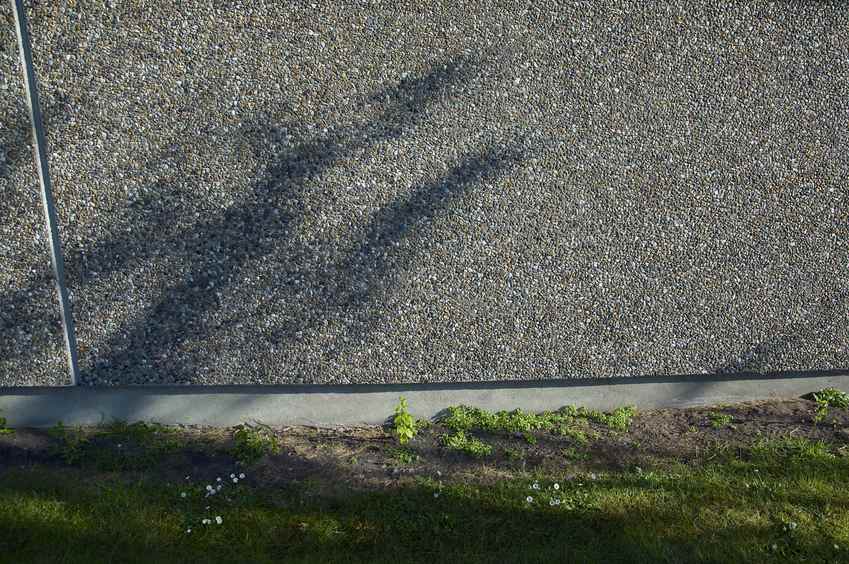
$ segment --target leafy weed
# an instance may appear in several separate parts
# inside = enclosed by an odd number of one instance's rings
[[[255,427],[244,424],[236,427],[233,434],[234,444],[231,453],[236,459],[244,465],[250,465],[255,463],[266,455],[279,453],[281,449],[278,439],[271,430],[261,427]]]
[[[481,458],[490,455],[492,451],[492,447],[478,439],[465,433],[465,431],[460,430],[452,434],[442,436],[442,443],[450,450],[462,452],[477,458]]]

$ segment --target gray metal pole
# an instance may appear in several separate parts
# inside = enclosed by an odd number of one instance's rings
[[[64,277],[64,266],[58,227],[57,216],[53,199],[48,164],[48,154],[37,90],[36,77],[32,61],[32,52],[27,27],[26,14],[22,0],[11,0],[16,25],[16,29],[31,121],[34,146],[34,156],[40,181],[42,202],[46,219],[52,263],[58,295],[71,381],[71,385],[77,385],[79,381],[78,355],[74,324]]]

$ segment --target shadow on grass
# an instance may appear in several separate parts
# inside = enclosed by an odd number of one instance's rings
[[[656,480],[650,476],[615,476],[584,484],[564,483],[556,494],[543,482],[543,491],[529,490],[527,480],[504,481],[492,486],[456,485],[443,487],[431,482],[385,491],[351,494],[344,498],[325,499],[293,486],[282,489],[246,488],[235,493],[232,502],[213,504],[200,496],[179,497],[184,484],[130,483],[107,477],[94,481],[83,475],[57,475],[44,471],[0,476],[0,553],[16,562],[49,561],[185,562],[203,560],[218,562],[690,562],[834,561],[846,533],[825,508],[833,505],[826,492],[796,499],[761,494],[736,483],[736,477],[695,472],[672,480]],[[795,468],[779,478],[790,483],[804,479],[804,467]],[[784,530],[785,524],[800,513],[804,520],[796,531]],[[202,525],[200,519],[222,515],[223,524]],[[846,471],[845,461],[837,461],[833,470]],[[562,499],[561,506],[549,507],[549,498]],[[839,483],[839,477],[828,473],[824,479]],[[524,498],[533,493],[531,504]]]
[[[596,478],[585,472],[567,477],[568,464],[527,473],[486,473],[480,460],[454,465],[452,453],[430,451],[425,455],[435,466],[415,479],[397,482],[388,471],[389,439],[378,431],[350,437],[355,446],[347,455],[322,456],[322,449],[343,443],[351,433],[314,428],[289,433],[282,452],[250,467],[239,467],[232,455],[185,456],[188,451],[210,451],[209,444],[187,434],[182,440],[157,426],[131,426],[115,423],[70,466],[55,458],[21,469],[13,467],[33,462],[20,456],[44,431],[18,430],[14,441],[1,440],[0,464],[0,554],[15,562],[48,561],[87,562],[111,561],[318,562],[748,562],[836,562],[849,535],[848,458],[834,455],[835,444],[821,444],[793,436],[720,451],[709,465],[680,465],[671,451],[659,466],[642,470],[622,468],[609,461]],[[351,465],[346,461],[351,452],[378,452],[367,464]],[[216,485],[222,476],[227,487],[216,497],[204,497],[206,484]],[[369,487],[358,486],[352,478],[363,471],[376,477]],[[227,483],[228,472],[248,474],[239,486]],[[223,516],[223,525],[204,525],[200,519]],[[529,488],[532,478],[540,481],[540,489]]]

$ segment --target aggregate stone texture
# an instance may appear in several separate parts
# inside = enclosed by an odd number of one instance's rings
[[[65,385],[71,383],[67,369],[56,293],[50,260],[47,235],[33,155],[30,122],[25,99],[17,45],[9,3],[0,3],[0,36],[0,386]]]
[[[441,1],[74,1],[29,3],[35,58],[41,83],[68,274],[85,384],[411,383],[842,369],[849,361],[849,1]],[[22,263],[42,264],[27,221],[6,212],[3,227]],[[15,266],[4,280],[4,305],[41,284],[40,274]],[[36,209],[23,173],[4,177],[4,190],[20,190],[21,210]],[[14,383],[30,358],[14,357],[0,377]],[[11,319],[20,328],[36,318],[23,309]],[[4,112],[22,116],[19,103],[3,98]],[[40,345],[27,349],[33,358],[59,349]],[[26,376],[59,379],[60,367]],[[5,51],[2,76],[14,64]]]

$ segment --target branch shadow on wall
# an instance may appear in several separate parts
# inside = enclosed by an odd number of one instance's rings
[[[239,289],[239,281],[259,261],[285,249],[287,260],[281,263],[274,301],[298,312],[292,323],[274,328],[272,336],[283,348],[305,331],[337,314],[362,310],[375,296],[375,288],[387,286],[396,274],[409,266],[410,259],[395,250],[400,241],[417,236],[437,213],[487,179],[491,179],[519,165],[527,151],[521,139],[503,146],[486,148],[464,156],[440,178],[425,182],[378,210],[350,252],[318,270],[287,270],[289,264],[311,264],[310,249],[294,241],[293,233],[304,217],[309,182],[357,152],[402,137],[409,128],[425,118],[428,108],[442,98],[451,87],[467,80],[477,62],[470,57],[436,63],[427,73],[376,93],[371,100],[381,102],[381,111],[372,121],[316,134],[300,123],[269,124],[259,117],[241,133],[257,152],[267,150],[263,145],[280,130],[295,132],[295,140],[240,200],[223,211],[185,228],[166,202],[148,201],[130,211],[133,220],[145,225],[139,232],[156,234],[151,240],[141,240],[135,233],[117,232],[113,237],[89,251],[65,244],[68,285],[80,292],[90,280],[89,272],[100,276],[171,253],[191,257],[183,279],[164,288],[157,300],[114,332],[97,355],[82,355],[85,384],[140,384],[158,380],[185,384],[196,379],[197,367],[182,346],[190,340],[203,340],[218,328],[208,323],[208,315],[220,307],[222,292]],[[0,300],[6,310],[28,293],[28,288],[5,293]],[[27,324],[26,316],[15,315],[9,325]],[[365,335],[358,329],[349,335],[361,340]],[[376,323],[371,313],[364,326]]]
[[[292,234],[303,217],[308,181],[337,166],[358,151],[400,138],[425,116],[427,109],[453,86],[466,81],[477,61],[468,57],[437,63],[429,72],[373,94],[372,100],[387,100],[381,112],[374,120],[319,135],[299,123],[267,123],[259,116],[241,134],[259,153],[282,130],[294,132],[296,141],[278,155],[276,161],[239,202],[191,227],[181,227],[167,201],[139,200],[127,210],[127,223],[143,224],[150,240],[141,240],[136,232],[117,231],[92,250],[65,244],[69,286],[80,290],[91,282],[90,272],[101,276],[137,266],[172,252],[193,258],[184,279],[165,288],[160,297],[114,333],[98,354],[86,357],[85,383],[129,384],[162,381],[185,383],[195,380],[197,366],[180,349],[189,340],[202,340],[218,329],[208,324],[208,315],[221,307],[217,292],[238,289],[240,275],[248,272],[256,261],[273,255],[286,245],[292,259],[299,260],[312,251],[293,241]],[[271,337],[283,346],[299,339],[301,334],[339,314],[363,314],[356,325],[348,326],[348,335],[355,344],[366,336],[355,329],[375,326],[374,308],[365,307],[401,272],[410,267],[409,257],[395,250],[399,242],[418,235],[437,213],[485,181],[515,168],[528,155],[526,145],[519,136],[504,147],[490,147],[466,156],[440,178],[420,185],[377,212],[349,253],[321,270],[282,269],[276,301],[301,314],[296,322],[275,327]],[[796,335],[779,336],[773,343],[760,344],[740,360],[716,368],[715,373],[744,373],[767,368],[769,358],[798,343],[808,333],[800,326]],[[0,329],[9,330],[38,322],[23,305],[47,280],[39,278],[26,287],[0,294]],[[34,350],[0,350],[5,356],[35,354]],[[152,189],[153,194],[167,192],[163,184]],[[302,279],[298,286],[289,282],[297,276]],[[249,323],[247,317],[230,321]]]

